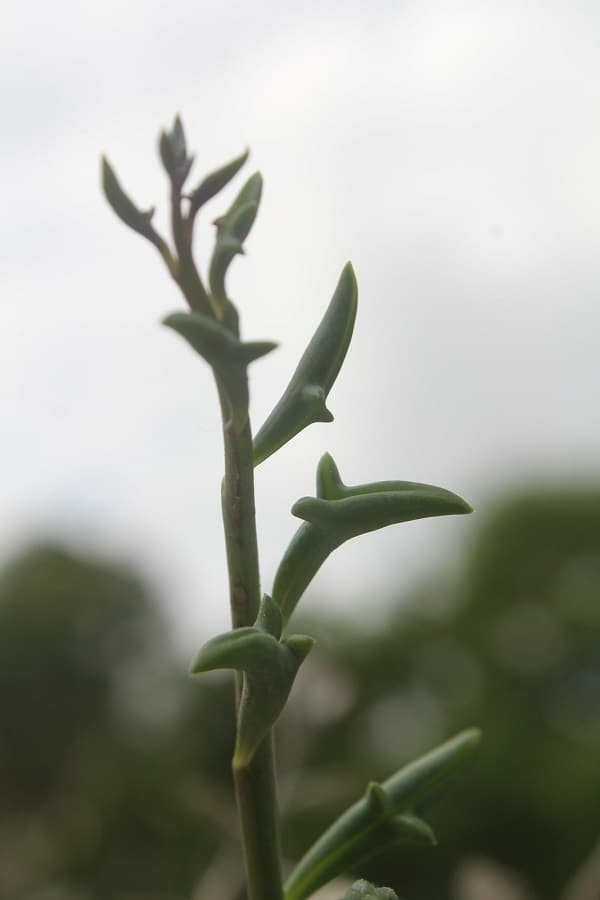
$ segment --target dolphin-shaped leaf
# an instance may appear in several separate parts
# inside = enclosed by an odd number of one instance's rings
[[[173,277],[178,281],[178,266],[166,242],[153,227],[152,220],[154,213],[154,207],[145,211],[138,208],[124,191],[112,167],[106,158],[102,156],[101,165],[101,175],[103,192],[109,204],[118,217],[130,228],[150,241],[158,250]]]
[[[201,649],[191,667],[192,674],[218,669],[232,669],[244,672],[244,682],[240,704],[236,745],[233,763],[235,767],[244,768],[250,763],[260,743],[279,716],[286,702],[299,667],[314,645],[314,639],[305,635],[293,635],[281,642],[267,628],[273,628],[276,632],[280,622],[270,597],[264,597],[255,626],[239,628],[212,638]]]
[[[339,817],[308,851],[295,868],[285,886],[284,900],[304,900],[321,887],[351,867],[353,868],[379,851],[401,842],[435,844],[435,836],[428,825],[412,813],[412,809],[444,782],[478,743],[480,735],[476,729],[464,732],[402,769],[381,785],[369,785],[364,796]]]
[[[162,131],[159,140],[159,150],[162,163],[173,184],[180,189],[185,181],[193,163],[193,157],[188,157],[185,135],[180,116],[176,115],[171,131]]]
[[[254,439],[254,464],[258,465],[310,424],[317,422],[332,422],[333,416],[326,406],[326,399],[336,379],[348,349],[352,334],[357,310],[357,283],[352,267],[349,262],[343,269],[332,299],[323,318],[302,357],[285,391]]]
[[[317,496],[302,498],[292,506],[292,513],[304,521],[292,539],[277,570],[273,587],[273,598],[281,608],[284,628],[303,592],[330,553],[350,538],[394,524],[428,517],[469,513],[473,509],[456,494],[441,488],[418,483],[399,481],[378,482],[351,487],[344,485],[332,457],[326,453],[320,461],[317,472]]]
[[[190,204],[190,215],[194,215],[200,208],[224,188],[242,167],[248,158],[250,150],[246,150],[243,154],[222,167],[206,176],[198,186],[189,194]]]
[[[215,220],[217,233],[215,246],[209,268],[209,283],[212,296],[218,311],[223,309],[228,301],[225,285],[225,277],[230,264],[235,256],[244,252],[243,244],[255,220],[262,192],[262,175],[256,173],[247,180],[226,214]]]

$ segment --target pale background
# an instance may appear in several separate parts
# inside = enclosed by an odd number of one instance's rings
[[[257,483],[264,588],[268,590],[279,558],[296,525],[288,510],[297,497],[313,492],[315,462],[329,449],[348,483],[393,477],[440,484],[461,494],[484,514],[495,497],[526,480],[562,485],[600,476],[599,345],[600,317],[600,7],[596,1],[432,0],[283,3],[197,2],[5,2],[0,24],[0,92],[3,117],[1,183],[0,544],[4,558],[31,537],[48,535],[130,560],[153,577],[177,620],[186,648],[228,621],[218,494],[222,452],[216,400],[208,368],[158,320],[183,304],[153,248],[118,222],[99,193],[99,154],[106,151],[130,195],[142,206],[159,205],[158,224],[164,225],[166,185],[156,154],[156,134],[180,111],[197,160],[192,181],[251,146],[251,164],[265,175],[264,202],[244,258],[234,261],[230,282],[247,338],[279,339],[282,348],[252,367],[252,415],[257,427],[275,402],[329,299],[344,261],[352,259],[359,279],[360,305],[353,345],[330,401],[335,423],[313,426],[258,470]],[[303,604],[372,615],[391,592],[433,569],[453,572],[476,524],[472,516],[399,526],[342,547],[317,577]],[[226,207],[234,187],[199,221],[199,257],[205,261],[213,242],[211,219]]]

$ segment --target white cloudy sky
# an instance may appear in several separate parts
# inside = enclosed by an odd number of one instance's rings
[[[353,346],[330,400],[336,422],[312,427],[257,471],[264,588],[268,590],[279,558],[296,525],[288,510],[296,497],[312,492],[316,460],[325,449],[333,453],[347,482],[393,477],[437,483],[455,490],[484,512],[494,495],[528,478],[564,483],[600,476],[599,345],[600,323],[600,6],[583,0],[420,0],[288,3],[172,0],[29,3],[4,0],[0,34],[0,92],[3,116],[1,184],[0,475],[0,543],[6,555],[30,535],[53,534],[139,562],[157,580],[193,646],[197,631],[227,625],[218,496],[221,450],[217,408],[209,372],[178,338],[157,324],[164,314],[183,305],[152,248],[121,225],[107,209],[98,189],[98,156],[105,151],[139,205],[165,204],[165,185],[156,154],[156,133],[180,110],[196,155],[198,177],[248,146],[267,183],[261,215],[231,280],[247,338],[277,338],[282,348],[253,367],[252,413],[257,426],[272,406],[327,303],[343,263],[352,258],[359,279],[360,306]],[[320,574],[305,602],[336,593],[335,606],[374,604],[391,580],[401,584],[438,563],[449,566],[475,525],[472,517],[403,525],[344,547]],[[214,202],[199,229],[199,257],[205,260],[212,242],[210,219],[224,209],[230,195]]]

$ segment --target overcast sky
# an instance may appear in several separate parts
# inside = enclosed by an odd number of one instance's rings
[[[222,454],[217,402],[208,369],[159,319],[183,305],[152,247],[122,226],[107,207],[99,191],[99,155],[106,152],[127,189],[142,207],[158,204],[157,224],[165,225],[166,184],[156,154],[156,134],[180,111],[196,158],[196,178],[251,146],[247,175],[258,167],[266,178],[263,205],[243,259],[234,261],[230,283],[246,338],[280,340],[280,349],[252,366],[252,417],[257,427],[271,409],[328,302],[345,260],[352,259],[359,282],[359,312],[351,351],[330,399],[336,422],[312,427],[257,470],[257,496],[264,589],[269,590],[278,560],[297,523],[288,513],[294,499],[313,492],[316,461],[329,449],[348,483],[391,477],[445,485],[484,512],[495,496],[529,478],[564,485],[600,475],[599,353],[600,319],[600,8],[597,1],[431,0],[282,3],[172,0],[31,3],[4,0],[0,36],[2,139],[0,444],[0,542],[5,556],[30,537],[51,534],[137,562],[157,581],[193,647],[208,629],[227,627],[223,543],[218,518]],[[331,607],[373,608],[390,583],[402,585],[434,566],[451,566],[476,524],[472,516],[398,526],[342,547],[317,577],[304,603],[332,594]],[[211,205],[197,227],[199,259],[205,262],[213,242],[211,219],[225,209],[235,187]]]

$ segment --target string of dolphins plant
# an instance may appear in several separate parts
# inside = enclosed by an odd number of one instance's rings
[[[227,555],[232,630],[211,639],[200,650],[190,670],[195,674],[217,669],[235,670],[237,731],[232,767],[240,822],[249,900],[304,900],[328,882],[380,850],[400,842],[435,843],[431,828],[415,813],[422,801],[443,783],[479,740],[477,730],[465,731],[380,783],[370,782],[362,798],[341,815],[304,855],[283,885],[272,730],[285,705],[299,667],[315,643],[311,636],[286,633],[297,603],[326,558],[346,540],[389,525],[428,517],[469,513],[472,508],[454,493],[437,487],[405,481],[389,481],[351,486],[344,484],[332,456],[325,454],[317,465],[316,496],[297,500],[291,511],[302,522],[284,554],[274,580],[271,595],[260,595],[253,471],[309,424],[334,420],[325,402],[343,363],[353,331],[357,307],[357,283],[350,262],[343,268],[333,298],[279,401],[253,440],[249,412],[248,366],[275,348],[273,341],[242,341],[238,312],[229,295],[225,279],[231,263],[241,253],[257,214],[262,190],[262,176],[256,172],[244,184],[227,211],[215,220],[216,238],[205,282],[198,269],[192,248],[197,213],[231,181],[247,160],[247,151],[184,192],[193,162],[179,116],[170,130],[160,133],[159,152],[170,186],[171,247],[152,225],[154,209],[140,210],[125,193],[107,159],[102,159],[102,180],[105,196],[120,220],[155,245],[190,309],[169,314],[163,322],[178,334],[212,367],[222,414],[225,466],[222,488],[222,512]],[[392,890],[357,881],[347,895],[347,900],[396,897]]]

